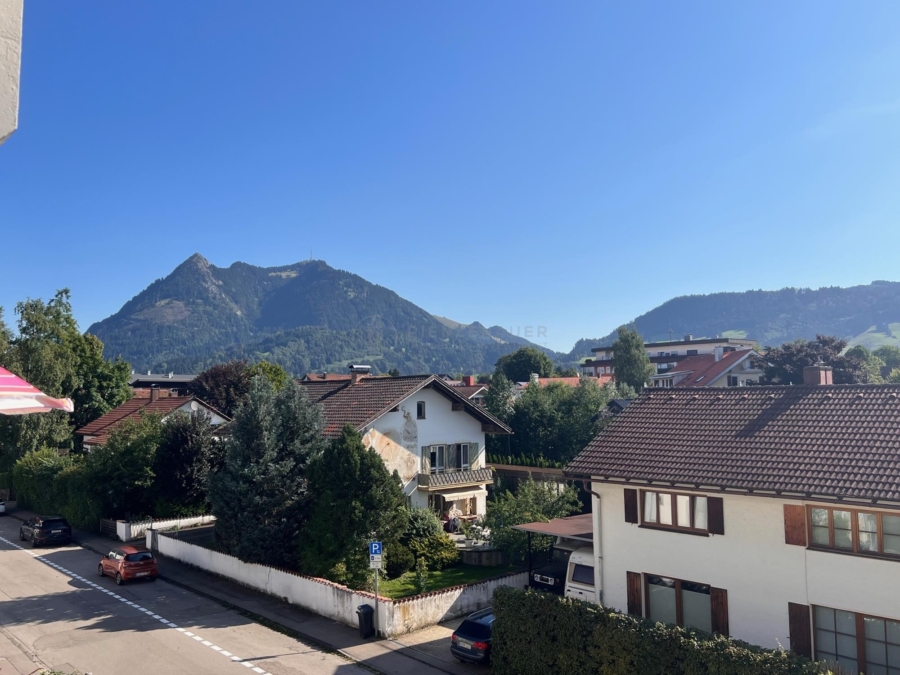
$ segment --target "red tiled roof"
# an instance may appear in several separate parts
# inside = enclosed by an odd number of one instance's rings
[[[900,385],[832,385],[819,386],[647,389],[567,466],[566,475],[593,476],[609,479],[660,481],[706,487],[731,488],[900,501]]]
[[[396,406],[416,392],[429,386],[451,399],[465,404],[467,411],[484,422],[495,425],[506,433],[512,433],[503,423],[481,407],[476,405],[460,392],[460,388],[449,386],[436,375],[420,375],[399,377],[363,377],[355,384],[345,381],[300,382],[309,393],[311,399],[322,404],[326,422],[325,435],[330,438],[338,437],[342,429],[347,423],[359,430]]]
[[[688,376],[678,383],[677,387],[707,386],[721,376],[754,350],[741,350],[730,352],[725,352],[717,363],[714,354],[708,354],[691,356],[679,361],[675,369],[665,374],[669,376],[686,371],[692,371]]]
[[[196,400],[199,403],[227,420],[227,417],[199,399],[194,396],[166,396],[153,401],[149,398],[133,398],[79,429],[74,433],[87,437],[92,437],[90,444],[98,445],[103,443],[113,429],[127,419],[138,420],[142,414],[157,414],[165,417],[184,405]]]
[[[458,385],[453,385],[456,390],[460,393],[467,398],[471,399],[475,395],[487,389],[486,385],[476,385],[472,386]]]
[[[309,382],[326,381],[334,381],[349,380],[352,376],[348,373],[343,374],[339,373],[308,373],[298,380],[303,383]]]

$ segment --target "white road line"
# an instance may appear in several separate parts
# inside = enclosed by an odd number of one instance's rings
[[[21,546],[0,536],[0,541],[20,550],[27,552],[35,559],[63,573],[73,579],[83,582],[89,586],[88,590],[95,589],[110,596],[126,605],[133,607],[181,633],[186,636],[190,637],[220,654],[227,657],[232,661],[252,670],[261,675],[272,675],[270,673],[252,663],[230,653],[195,634],[180,627],[148,609],[141,606],[94,583],[55,563],[48,560],[42,556],[28,551]]]

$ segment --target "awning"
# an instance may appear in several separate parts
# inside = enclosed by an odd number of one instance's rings
[[[17,415],[48,412],[54,410],[61,410],[70,413],[74,411],[74,403],[69,399],[57,399],[46,395],[38,389],[21,378],[0,366],[0,414],[9,415]]]
[[[592,514],[584,514],[576,516],[554,519],[548,522],[536,522],[513,526],[512,529],[531,533],[548,535],[589,542],[593,542],[593,531]]]
[[[436,491],[431,494],[440,494],[445,500],[452,501],[476,497],[487,496],[487,490],[483,488],[474,489],[455,491]]]

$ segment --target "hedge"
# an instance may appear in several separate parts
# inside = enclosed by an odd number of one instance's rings
[[[493,673],[497,675],[544,675],[548,673],[570,673],[582,675],[674,675],[811,675],[831,672],[821,665],[787,651],[767,650],[721,636],[643,620],[592,604],[535,591],[500,587],[495,591],[493,602],[494,614],[492,655]]]

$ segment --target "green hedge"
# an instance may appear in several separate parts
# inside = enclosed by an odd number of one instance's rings
[[[808,675],[830,672],[825,668],[790,652],[766,650],[720,636],[642,620],[591,604],[534,591],[500,587],[494,592],[493,671],[494,675],[544,675],[550,673],[569,673],[583,675]]]

